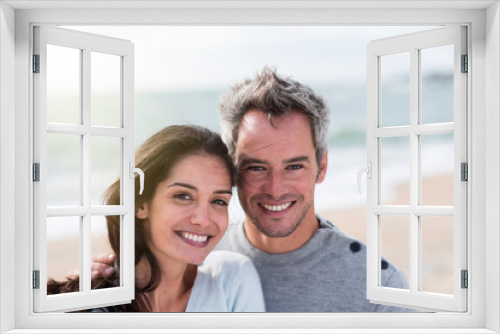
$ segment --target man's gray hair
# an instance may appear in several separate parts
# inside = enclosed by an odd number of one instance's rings
[[[294,109],[306,116],[310,122],[314,146],[316,150],[316,158],[319,165],[327,149],[327,135],[329,124],[329,109],[323,98],[307,86],[286,77],[277,74],[275,70],[266,66],[254,79],[248,79],[231,87],[231,91],[222,95],[219,105],[222,133],[222,137],[229,149],[229,153],[236,162],[235,156],[239,125],[246,112],[251,109],[259,109],[267,114],[271,125],[273,116],[282,116]]]

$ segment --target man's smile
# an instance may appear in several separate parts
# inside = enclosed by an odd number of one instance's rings
[[[272,205],[264,203],[259,203],[259,205],[268,211],[275,212],[282,212],[289,208],[294,204],[296,203],[295,201],[291,201],[278,205]]]

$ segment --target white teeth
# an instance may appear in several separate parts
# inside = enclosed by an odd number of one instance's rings
[[[203,236],[194,234],[187,232],[183,232],[179,233],[185,238],[196,242],[203,242],[207,241],[208,237],[209,236]]]
[[[270,211],[277,212],[282,211],[289,207],[292,203],[293,202],[288,202],[288,203],[277,206],[274,206],[263,204],[262,205],[264,208]]]

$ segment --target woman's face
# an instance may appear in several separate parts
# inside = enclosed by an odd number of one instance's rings
[[[144,204],[136,209],[136,216],[141,219],[146,226],[147,235],[149,235],[148,245],[159,261],[175,261],[185,263],[200,264],[219,241],[226,230],[228,222],[228,214],[227,207],[232,194],[230,175],[223,161],[217,157],[205,155],[191,155],[182,159],[173,167],[169,177],[159,183],[151,201]]]

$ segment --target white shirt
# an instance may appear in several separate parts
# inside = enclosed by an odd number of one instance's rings
[[[251,261],[244,255],[229,251],[219,251],[217,250],[210,253],[202,264],[198,265],[198,271],[186,309],[186,312],[265,312],[265,307],[259,275]]]

